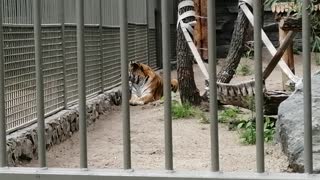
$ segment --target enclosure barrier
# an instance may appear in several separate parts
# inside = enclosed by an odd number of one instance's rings
[[[128,93],[127,77],[122,77],[122,90],[125,95],[123,99],[122,111],[124,147],[124,165],[123,169],[115,170],[103,169],[91,169],[87,167],[86,150],[87,146],[86,141],[86,130],[85,126],[86,114],[84,107],[86,103],[85,92],[85,82],[86,77],[84,73],[85,69],[84,60],[85,55],[84,46],[84,35],[83,31],[84,19],[83,14],[84,0],[77,0],[77,39],[78,57],[79,94],[85,96],[80,99],[80,109],[85,111],[80,114],[81,126],[80,146],[81,150],[80,165],[80,169],[58,169],[45,167],[46,163],[45,156],[43,158],[39,168],[21,168],[7,167],[6,158],[6,149],[1,146],[0,151],[0,179],[20,179],[27,180],[32,179],[47,180],[54,179],[65,180],[76,179],[80,180],[89,179],[96,180],[107,179],[153,179],[157,180],[164,179],[256,179],[264,180],[271,179],[286,179],[290,180],[299,179],[319,179],[320,175],[312,174],[312,155],[310,151],[312,148],[310,133],[305,133],[305,152],[306,156],[305,161],[306,173],[297,174],[293,173],[266,173],[264,167],[263,139],[262,116],[262,90],[260,85],[262,84],[261,55],[262,42],[260,37],[261,33],[261,19],[256,17],[255,22],[254,30],[255,48],[255,62],[256,72],[255,76],[258,83],[256,90],[261,92],[256,93],[256,101],[257,105],[256,109],[257,117],[257,134],[259,134],[257,148],[257,173],[219,172],[219,155],[217,125],[217,102],[213,102],[210,106],[211,129],[211,133],[212,163],[212,171],[202,172],[197,171],[193,172],[175,171],[173,166],[172,145],[172,132],[170,111],[171,105],[171,101],[169,84],[170,74],[169,51],[170,47],[169,34],[169,28],[167,18],[163,17],[162,29],[163,57],[165,73],[165,136],[165,152],[166,158],[164,171],[136,171],[131,168],[130,135],[130,121],[128,101]],[[303,12],[304,48],[304,68],[309,71],[304,73],[305,99],[305,106],[310,107],[311,85],[309,80],[310,76],[310,65],[309,37],[309,23],[307,18],[307,6],[310,2],[305,0],[303,4],[304,14]],[[119,5],[121,43],[121,75],[127,75],[128,40],[126,7],[127,5],[127,0],[120,0]],[[209,43],[209,59],[212,60],[210,70],[210,80],[216,80],[216,76],[211,74],[216,71],[215,34],[214,28],[215,12],[215,2],[211,0],[208,4],[208,17],[210,34]],[[6,134],[5,133],[5,125],[4,108],[3,105],[1,111],[0,142],[5,147]],[[311,114],[310,109],[305,109],[305,132],[311,132]],[[35,25],[40,30],[39,22],[41,15],[39,10],[40,0],[33,0],[36,4],[34,13],[40,16],[40,17],[35,19]],[[168,3],[171,0],[161,0],[162,14],[164,15],[168,13]],[[254,4],[254,14],[258,17],[261,6],[261,0],[257,0]],[[38,51],[37,69],[41,69],[40,52],[39,43],[35,50]],[[3,79],[4,69],[0,68],[1,74],[0,78],[1,82],[0,93],[3,94]],[[210,96],[216,95],[214,83],[210,83]],[[40,83],[42,77],[38,77],[36,82]],[[43,146],[44,141],[40,141],[39,147]],[[5,100],[0,100],[1,106]],[[3,61],[2,59],[0,66],[3,67]],[[37,126],[41,132],[41,126]],[[38,105],[44,102],[39,101]],[[43,151],[41,156],[45,155]]]
[[[6,130],[8,134],[36,123],[38,118],[37,107],[38,95],[37,90],[36,55],[35,50],[34,15],[33,0],[2,0],[3,44],[5,91],[4,89],[6,124]],[[42,15],[41,22],[41,36],[42,63],[44,103],[45,118],[77,104],[79,96],[78,92],[77,59],[77,46],[75,6],[76,0],[41,0],[40,10]],[[118,0],[86,0],[84,11],[84,26],[85,56],[86,96],[90,98],[119,85],[121,80],[120,73],[120,42],[119,11]],[[128,22],[129,60],[147,63],[154,68],[159,68],[158,49],[162,49],[157,45],[158,34],[155,13],[159,8],[156,4],[156,0],[132,0],[128,3],[137,13],[130,10]]]

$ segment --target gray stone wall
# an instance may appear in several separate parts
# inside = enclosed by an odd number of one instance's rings
[[[79,117],[78,106],[73,106],[66,110],[63,110],[45,119],[45,130],[46,148],[48,149],[55,145],[60,143],[71,137],[73,133],[79,130]],[[23,161],[28,161],[32,159],[37,159],[37,124],[33,124],[33,125],[18,131],[12,133],[7,136],[7,148],[8,160],[9,166],[15,166]],[[96,121],[99,117],[102,114],[112,110],[112,106],[120,104],[121,98],[121,94],[118,88],[114,90],[101,94],[94,98],[87,100],[87,125],[89,125]]]

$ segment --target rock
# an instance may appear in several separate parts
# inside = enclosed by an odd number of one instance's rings
[[[47,145],[51,145],[52,143],[52,139],[53,129],[50,125],[46,124],[45,137],[46,135],[46,143]]]
[[[68,135],[70,131],[70,125],[68,121],[64,121],[62,124],[63,133],[66,135]]]
[[[303,88],[301,83],[296,85],[296,89],[291,96],[281,103],[279,107],[278,116],[278,120],[276,124],[276,140],[281,143],[282,150],[287,156],[289,161],[289,165],[294,171],[299,172],[304,172],[304,158],[303,154],[304,148],[304,128],[303,95]],[[312,78],[312,122],[313,144],[313,156],[314,172],[320,172],[320,73],[316,73]]]
[[[76,131],[76,124],[77,123],[73,122],[71,124],[71,131],[72,133]]]
[[[25,161],[26,160],[31,160],[33,157],[33,142],[32,144],[31,140],[27,139],[23,139],[21,145],[22,155]]]
[[[54,144],[58,144],[58,133],[56,129],[55,128],[52,132],[52,143]]]

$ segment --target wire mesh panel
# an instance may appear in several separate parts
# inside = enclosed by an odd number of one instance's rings
[[[153,68],[157,68],[157,57],[156,40],[156,30],[154,29],[149,29],[149,46],[148,50],[149,56],[149,66]]]
[[[116,85],[119,85],[120,81],[120,70],[121,72],[120,65],[121,65],[120,60],[120,28],[103,27],[103,39],[102,43],[103,51],[103,59],[104,75],[103,73],[104,85],[105,89],[110,89]]]
[[[137,62],[142,62],[140,63],[148,64],[148,50],[147,52],[148,44],[147,39],[148,35],[147,30],[147,26],[145,25],[135,25],[135,58]]]
[[[77,75],[77,56],[76,31],[76,27],[74,26],[66,26],[65,29],[65,56],[66,72],[65,76],[66,80],[66,88],[67,102],[70,103],[76,100],[77,100],[78,96]]]
[[[86,71],[86,91],[87,95],[95,93],[100,92],[101,88],[101,74],[102,68],[101,70],[100,49],[100,38],[99,27],[95,26],[91,27],[86,26],[88,27],[85,27],[85,51]]]
[[[30,122],[36,118],[36,98],[35,71],[34,48],[34,36],[32,27],[4,27],[4,47],[5,69],[5,88],[6,94],[5,98],[6,102],[7,130],[10,130],[19,126]]]
[[[136,61],[135,54],[135,34],[136,36],[135,31],[135,25],[133,24],[128,24],[128,52],[129,50],[128,55],[129,61],[133,61],[134,62]]]
[[[147,26],[145,25],[128,24],[128,41],[129,53],[128,51],[129,61],[131,61],[138,62],[148,64],[148,54],[147,50],[148,46],[147,37]]]
[[[62,54],[61,31],[61,27],[45,27],[42,31],[42,40],[43,64],[44,84],[44,88],[45,114],[61,108],[64,106],[64,88],[63,63]]]
[[[171,49],[170,47],[171,51],[171,55],[170,53],[171,61],[176,61],[176,45],[177,35],[176,26],[175,24],[171,24],[170,27],[170,39],[171,43],[170,41]]]

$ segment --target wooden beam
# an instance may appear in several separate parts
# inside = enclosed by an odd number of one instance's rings
[[[287,65],[283,60],[282,58],[278,61],[277,65],[281,68],[282,72],[286,73],[286,74],[292,81],[296,83],[300,81],[301,78],[300,78],[291,72],[290,68]],[[263,29],[262,32],[262,39],[265,45],[271,54],[272,55],[274,56],[275,55],[277,51],[275,47],[274,47],[272,43],[264,31]],[[240,7],[243,11],[247,17],[252,26],[254,25],[254,18],[252,13],[249,8],[248,8],[246,4],[241,4]]]
[[[293,31],[289,31],[283,42],[280,46],[275,54],[266,68],[263,73],[263,78],[264,80],[267,79],[278,63],[281,59],[281,58],[286,50],[292,42],[294,37],[295,36],[297,32]]]
[[[284,61],[287,65],[293,74],[294,72],[294,60],[293,49],[293,45],[291,41],[290,43],[289,41],[288,46],[284,52],[283,56],[282,57]],[[288,32],[289,31],[282,30],[284,29],[279,28],[279,41],[280,45],[283,44],[283,40],[284,40]],[[285,73],[282,73],[282,84],[283,90],[288,90],[287,83],[289,80]]]

